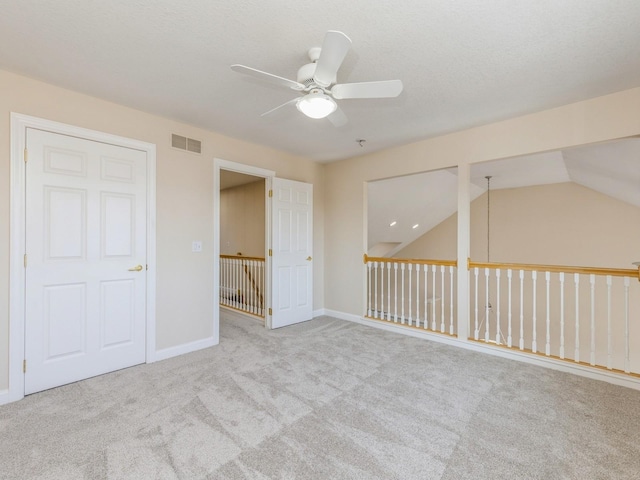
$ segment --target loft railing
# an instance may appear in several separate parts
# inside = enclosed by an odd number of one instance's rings
[[[406,259],[371,257],[365,255],[364,260],[367,271],[367,306],[366,317],[425,330],[452,335],[457,335],[455,287],[454,289],[457,261],[441,260]]]
[[[264,318],[264,291],[265,259],[258,257],[220,255],[220,305]]]
[[[640,376],[640,270],[505,263],[482,263],[469,261],[469,282],[468,299],[470,311],[469,326],[470,340],[484,343],[497,348],[504,348],[621,373]],[[457,261],[370,257],[364,255],[367,281],[365,317],[404,327],[457,336],[457,300],[454,286],[457,273]]]
[[[472,323],[470,331],[474,340],[539,355],[629,374],[640,372],[640,284],[636,270],[547,265],[482,263],[470,261],[470,300]]]

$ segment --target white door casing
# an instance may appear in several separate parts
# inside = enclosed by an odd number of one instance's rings
[[[312,319],[313,312],[313,185],[296,181],[274,178],[272,185],[273,194],[272,199],[272,311],[271,327],[276,328],[290,325]]]
[[[145,362],[146,221],[146,152],[34,129],[27,129],[27,147],[29,158],[26,169],[26,250],[27,254],[25,356],[28,366],[25,377],[25,395]]]

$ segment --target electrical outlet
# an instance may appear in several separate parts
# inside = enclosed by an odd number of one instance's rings
[[[192,252],[197,252],[195,253],[202,252],[202,242],[200,241],[193,241],[192,244]]]

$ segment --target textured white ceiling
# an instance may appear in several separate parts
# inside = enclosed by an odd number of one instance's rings
[[[486,176],[491,176],[491,190],[567,182],[573,182],[592,189],[621,201],[640,207],[640,138],[631,138],[618,141],[520,157],[475,164],[471,168],[471,201],[475,199],[487,190]],[[393,255],[457,211],[457,169],[453,168],[372,182],[368,186],[368,249],[383,242],[399,244],[385,255]],[[391,221],[397,221],[396,225],[390,227]],[[417,223],[419,228],[411,228]]]
[[[355,139],[366,139],[365,152],[376,150],[617,91],[640,86],[640,2],[636,0],[430,0],[405,0],[401,2],[372,2],[365,0],[282,1],[174,0],[112,0],[103,2],[82,0],[2,0],[0,19],[0,67],[79,91],[257,143],[267,145],[321,161],[329,161],[363,154]],[[341,83],[401,78],[405,91],[396,99],[339,101],[350,122],[337,130],[327,121],[304,118],[295,108],[284,109],[266,120],[260,114],[296,96],[288,90],[260,83],[232,72],[228,66],[238,62],[295,80],[297,69],[307,61],[306,50],[321,43],[327,29],[343,30],[354,42],[337,77]]]

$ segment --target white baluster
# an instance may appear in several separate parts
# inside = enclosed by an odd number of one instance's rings
[[[242,264],[240,274],[241,275],[242,295],[240,298],[242,302],[242,308],[246,313],[247,309],[247,271],[245,270],[247,267],[247,261],[242,259]]]
[[[416,327],[420,328],[420,294],[420,264],[417,264],[416,267],[416,317],[415,315],[416,323]]]
[[[243,302],[244,304],[243,298],[244,292],[243,288],[244,274],[242,267],[243,265],[243,261],[241,260],[239,261],[238,270],[238,304],[240,310],[243,310]]]
[[[423,265],[424,281],[424,329],[428,329],[428,275],[428,271],[429,265]]]
[[[401,301],[401,324],[405,324],[405,274],[406,264],[402,263],[401,266],[401,297],[400,295]]]
[[[226,259],[227,267],[227,305],[229,306],[233,306],[234,293],[233,284],[233,265],[231,259]]]
[[[259,280],[260,262],[256,260],[254,263],[254,281],[255,285],[254,292],[254,310],[257,316],[259,313],[259,295],[260,289],[259,284]]]
[[[629,295],[630,277],[624,277],[625,303],[625,356],[624,369],[625,373],[630,373],[630,363],[629,330]]]
[[[559,273],[560,287],[560,348],[559,352],[561,360],[565,358],[565,325],[564,292],[564,288],[565,276],[564,272]]]
[[[259,278],[260,267],[260,263],[257,259],[254,262],[254,282],[255,286],[254,291],[254,311],[256,315],[260,315],[259,308],[259,298],[260,288],[259,284],[260,276]]]
[[[548,357],[550,354],[550,272],[545,272],[546,290],[546,336],[545,353]]]
[[[220,277],[219,282],[220,286],[219,293],[219,303],[224,306],[224,297],[223,292],[225,291],[224,272],[224,259],[220,257],[219,259],[220,271]]]
[[[484,319],[485,323],[485,342],[489,342],[490,338],[489,328],[490,318],[490,313],[491,309],[489,295],[489,269],[485,267],[485,315]]]
[[[244,311],[248,311],[248,298],[247,300],[248,282],[247,273],[248,269],[246,260],[243,260],[242,263],[241,277],[242,281],[242,294],[241,298],[242,302],[242,308]]]
[[[372,317],[372,262],[367,262],[368,276],[368,300],[367,315],[368,317]]]
[[[436,300],[436,284],[435,280],[436,270],[437,267],[434,265],[432,265],[432,330],[435,331],[436,329],[436,304],[435,306]]]
[[[608,275],[606,278],[607,290],[607,353],[607,368],[611,370],[612,368],[612,352],[613,354],[612,338],[611,305],[612,276]]]
[[[595,318],[595,275],[590,273],[590,298],[591,314],[590,331],[591,339],[590,348],[591,346],[590,355],[590,365],[595,366],[596,345]]]
[[[253,286],[253,260],[247,262],[248,264],[248,270],[250,274],[248,275],[246,280],[247,286],[247,304],[249,311],[253,312],[254,300],[255,290]]]
[[[387,305],[388,311],[387,316],[387,320],[391,321],[391,287],[390,289],[391,283],[391,262],[388,262],[387,265]]]
[[[233,290],[232,271],[233,273],[231,259],[226,259],[226,270],[227,270],[226,274],[227,278],[226,279],[226,283],[227,287],[226,292],[227,299],[226,304],[228,306],[232,306],[233,298]]]
[[[265,316],[265,310],[266,312],[265,305],[265,289],[266,281],[265,277],[266,273],[265,263],[264,260],[261,264],[261,292],[263,292],[263,294],[261,304],[261,311],[263,316]]]
[[[574,274],[575,296],[575,342],[574,361],[579,363],[580,354],[579,347],[580,343],[579,328],[579,274]]]
[[[507,272],[508,284],[508,328],[507,345],[510,349],[512,346],[512,270],[508,268]]]
[[[454,326],[453,303],[453,295],[454,271],[453,266],[449,266],[450,288],[450,293],[449,297],[450,301],[450,332],[449,330],[450,335],[454,335],[455,329],[454,331]]]
[[[242,283],[242,279],[241,262],[239,259],[236,263],[236,302],[236,306],[238,309],[242,309],[242,289],[241,285]]]
[[[408,300],[408,323],[411,327],[412,323],[412,265],[410,262],[408,265],[408,281],[409,279],[408,286],[409,297]]]
[[[532,321],[533,332],[532,345],[532,352],[535,353],[537,352],[537,272],[532,270],[533,294],[533,300],[532,298],[533,305],[532,314],[533,312]]]
[[[384,262],[380,262],[380,272],[381,276],[380,285],[380,311],[381,313],[380,318],[385,319],[384,300],[384,286],[385,272],[384,268],[385,264]]]
[[[398,294],[397,296],[398,290],[397,280],[398,272],[398,263],[394,263],[394,322],[397,323],[398,319]]]
[[[264,295],[263,283],[264,275],[264,262],[259,260],[258,263],[258,280],[257,303],[258,301],[257,308],[258,313],[260,316],[264,316],[263,307],[263,303],[261,300],[261,295]]]
[[[500,314],[500,286],[501,270],[496,268],[496,329],[496,344],[499,345],[501,344],[501,340],[500,335],[501,331]]]
[[[441,333],[445,333],[445,314],[444,310],[445,290],[445,267],[441,265],[440,267],[441,287]]]
[[[236,271],[237,269],[235,259],[233,259],[232,266],[232,276],[231,281],[233,290],[233,295],[232,306],[237,309],[237,305],[238,295],[236,281]]]
[[[224,273],[224,260],[223,258],[219,258],[220,270],[220,281],[219,279],[220,284],[219,299],[220,304],[224,305],[224,297],[223,292],[225,292],[225,286]]]
[[[378,263],[377,261],[373,263],[374,283],[374,308],[373,312],[374,314],[374,318],[379,318],[378,303]]]
[[[247,269],[249,273],[246,278],[247,290],[246,300],[249,311],[253,311],[253,297],[255,293],[255,288],[254,290],[252,281],[253,269],[253,261],[247,261],[248,266]]]
[[[478,302],[478,294],[479,272],[479,268],[474,266],[474,280],[475,278],[474,284],[475,296],[474,294],[475,302],[475,321],[474,338],[476,341],[479,340],[479,330],[478,317],[479,313]]]
[[[520,328],[519,349],[524,351],[524,271],[520,269],[519,273],[520,285]]]

